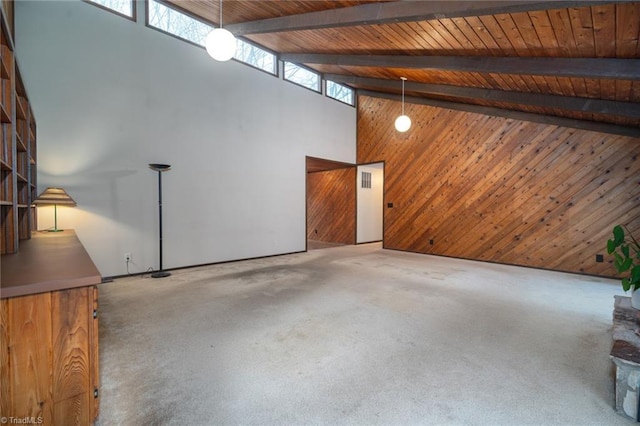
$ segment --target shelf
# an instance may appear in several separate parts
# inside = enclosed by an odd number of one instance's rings
[[[36,196],[37,165],[36,124],[32,109],[12,51],[11,33],[7,31],[6,9],[0,7],[0,153],[0,232],[0,255],[19,253],[23,241],[29,239],[36,224],[34,210],[29,202]]]
[[[6,60],[7,59],[3,58],[2,59],[0,62],[0,77],[4,79],[8,79],[10,78],[10,74],[6,64]]]
[[[23,82],[20,74],[16,69],[15,80],[15,90],[18,97],[26,98],[26,93],[25,91]]]
[[[12,79],[12,73],[11,73],[13,66],[13,53],[11,49],[5,43],[4,37],[3,37],[1,49],[0,53],[2,58],[1,65],[2,69],[0,71],[2,79]]]
[[[18,119],[22,119],[27,120],[28,103],[26,99],[22,95],[18,95],[16,98],[16,115]]]
[[[19,133],[16,133],[17,149],[18,152],[26,152],[27,150],[22,138]]]
[[[4,106],[0,102],[0,122],[3,123],[11,123],[11,119]]]

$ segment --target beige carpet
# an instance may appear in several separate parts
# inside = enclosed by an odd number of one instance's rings
[[[167,279],[131,277],[100,286],[101,425],[416,425],[630,425],[613,410],[613,375],[609,355],[613,294],[621,294],[617,281],[385,250],[376,244],[331,248],[284,256],[176,271]]]

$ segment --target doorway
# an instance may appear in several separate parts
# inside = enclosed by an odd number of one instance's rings
[[[384,188],[384,162],[377,163],[357,165],[357,230],[356,244],[383,241],[383,210]]]
[[[306,250],[356,244],[356,166],[353,164],[312,157],[306,157],[306,235],[307,239]]]

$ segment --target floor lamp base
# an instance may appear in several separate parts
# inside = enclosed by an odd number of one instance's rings
[[[161,270],[151,274],[151,277],[154,278],[162,278],[167,277],[171,275],[171,273],[166,271]]]

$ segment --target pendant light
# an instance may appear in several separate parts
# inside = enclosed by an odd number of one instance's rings
[[[406,132],[411,126],[411,119],[405,114],[404,109],[404,86],[407,79],[406,77],[401,77],[402,83],[402,115],[398,116],[395,121],[395,127],[397,131],[402,132]]]
[[[205,46],[208,54],[214,59],[218,61],[228,61],[234,56],[236,49],[236,37],[229,31],[222,28],[222,0],[220,0],[220,16],[219,27],[209,33],[205,41]]]

